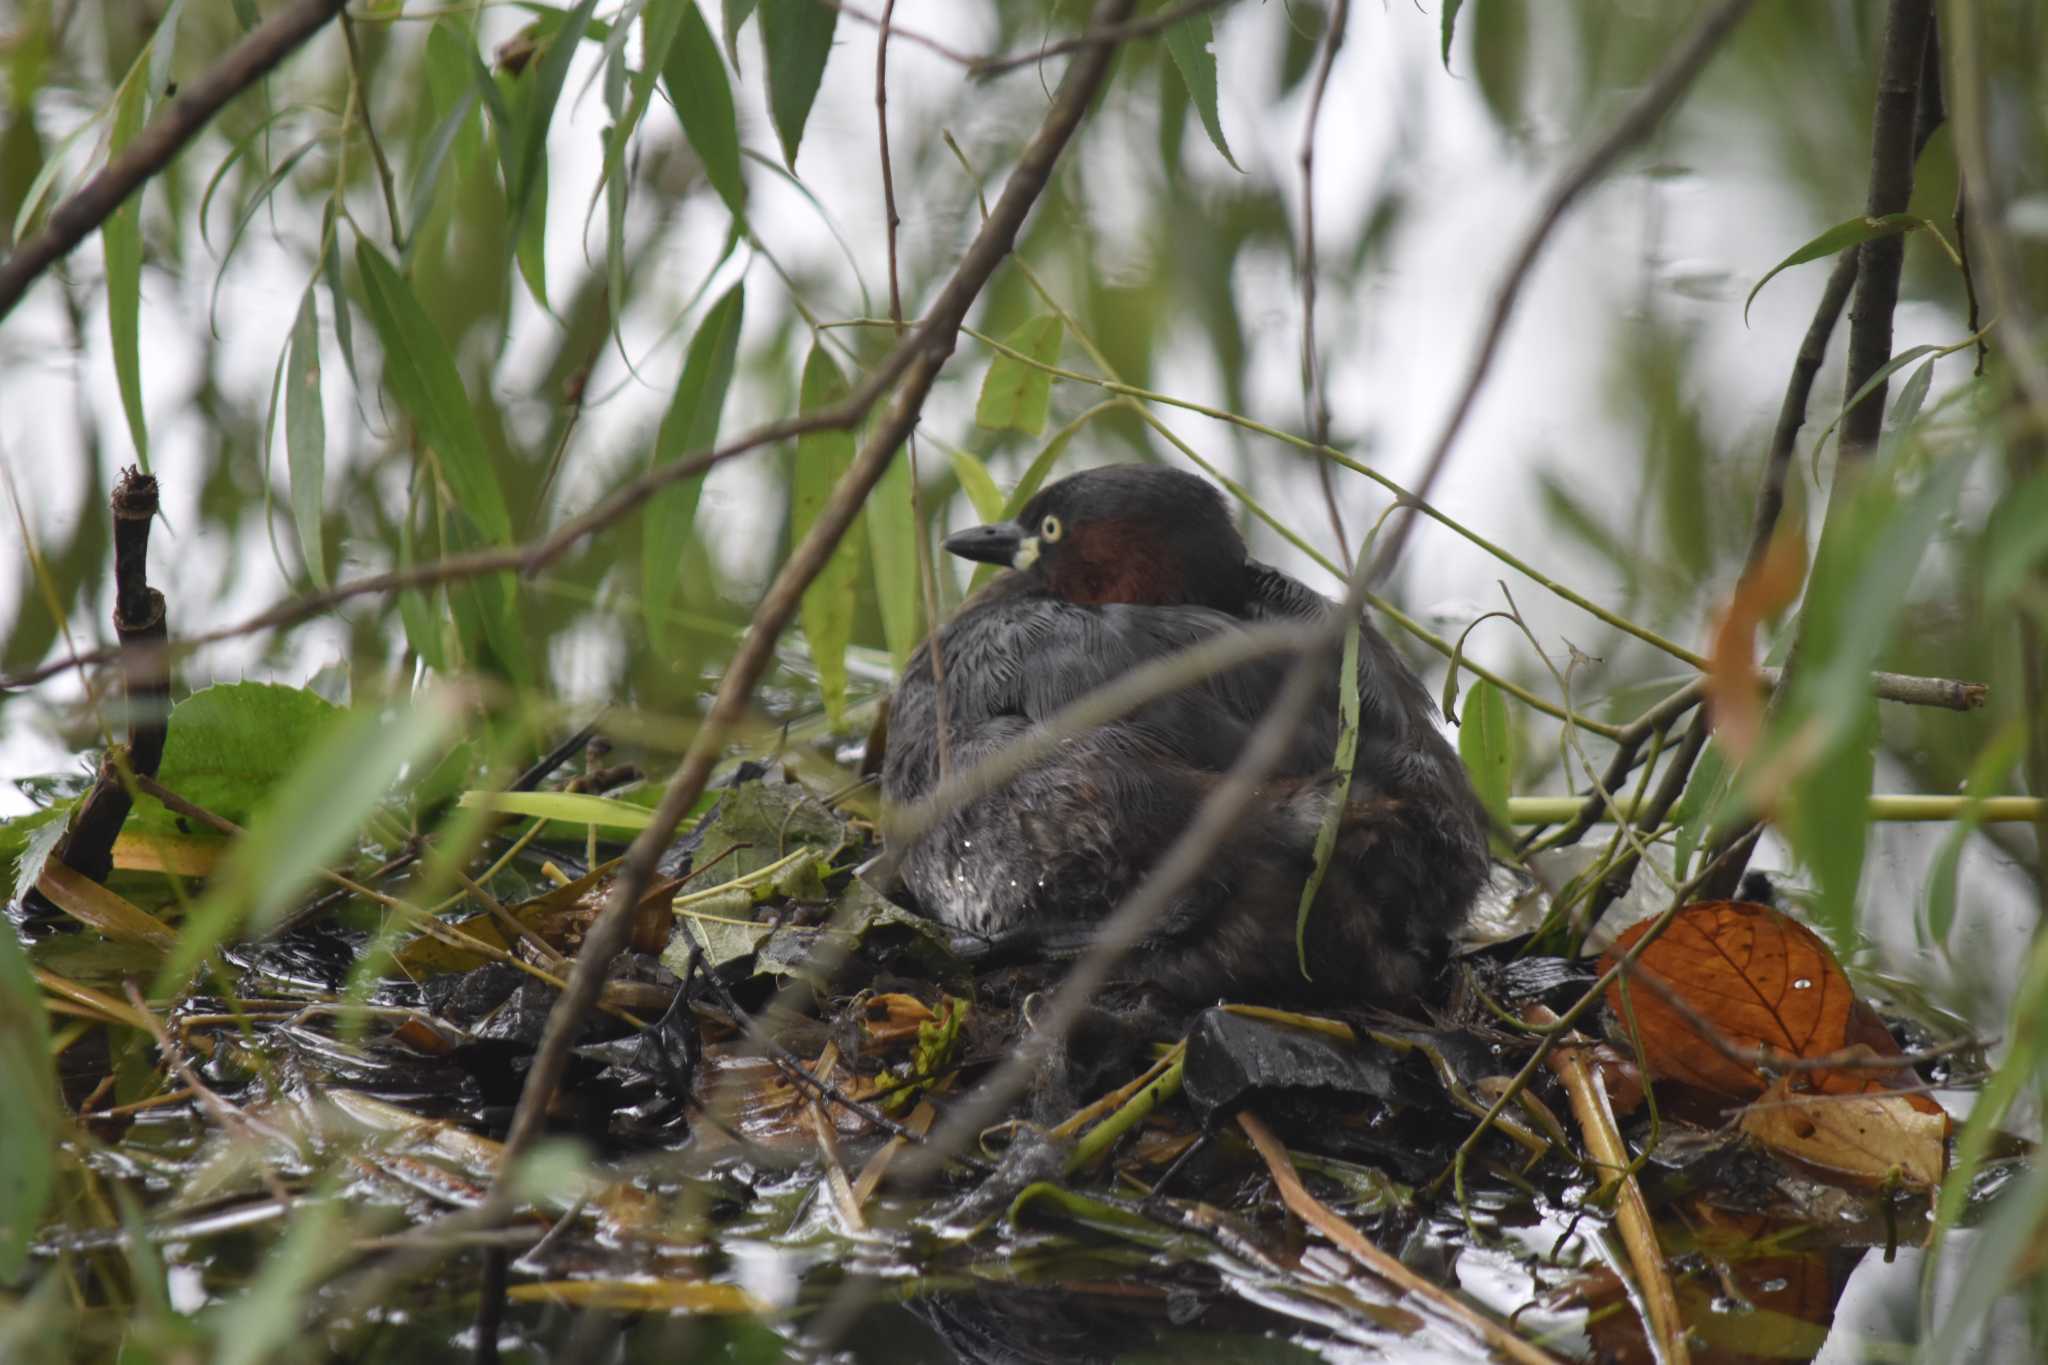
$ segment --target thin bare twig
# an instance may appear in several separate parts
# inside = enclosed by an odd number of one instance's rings
[[[0,265],[0,320],[8,315],[33,281],[46,269],[67,254],[117,210],[145,182],[163,170],[228,101],[258,81],[342,10],[345,0],[299,0],[254,29],[224,57],[196,79],[187,83],[109,164],[53,211],[42,231],[18,246]]]
[[[391,230],[394,248],[403,253],[405,240],[393,175],[375,128],[358,39],[354,24],[347,13],[340,14],[340,26],[346,42],[351,79],[355,83],[357,106],[361,112],[364,134],[371,152]]]
[[[1093,25],[1082,32],[1021,53],[972,55],[923,33],[889,25],[889,11],[893,9],[893,0],[888,0],[880,19],[845,0],[818,0],[854,20],[878,28],[893,34],[964,68],[971,77],[987,78],[1090,47],[1114,46],[1130,40],[1156,35],[1184,20],[1222,7],[1233,0],[1189,0],[1147,17],[1119,23]]]

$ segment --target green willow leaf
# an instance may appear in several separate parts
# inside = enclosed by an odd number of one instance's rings
[[[1965,804],[1960,818],[1948,827],[1927,878],[1923,914],[1926,935],[1946,947],[1956,912],[1960,862],[1965,845],[1981,826],[1984,799],[1999,792],[2008,774],[2024,753],[2027,729],[2024,717],[2015,716],[1994,735],[1973,761],[1964,786]]]
[[[1454,36],[1456,19],[1465,0],[1444,0],[1441,22],[1441,60],[1446,73],[1449,69],[1449,58]]]
[[[323,525],[325,469],[325,423],[322,396],[316,294],[310,285],[303,296],[289,341],[285,373],[286,443],[292,507],[305,563],[316,586],[327,587]]]
[[[508,792],[471,790],[461,793],[458,804],[501,813],[616,829],[640,830],[652,823],[652,811],[645,806],[585,793],[551,792]]]
[[[789,168],[794,169],[798,148],[828,60],[839,8],[813,0],[761,0],[759,7],[761,37],[766,60],[770,111]]]
[[[1004,338],[1005,345],[1039,363],[1033,364],[999,352],[986,375],[978,400],[975,418],[977,425],[993,430],[1012,429],[1035,435],[1042,431],[1049,413],[1052,375],[1043,367],[1057,363],[1065,329],[1059,315],[1048,313],[1030,319]]]
[[[1195,106],[1209,140],[1233,169],[1241,171],[1230,150],[1221,127],[1218,106],[1218,81],[1216,57],[1213,48],[1213,27],[1208,13],[1200,13],[1169,27],[1164,35],[1167,48]]]
[[[533,84],[519,110],[514,146],[516,150],[507,186],[510,214],[516,229],[523,226],[538,197],[539,214],[545,217],[545,169],[547,136],[566,76],[589,22],[597,0],[583,0],[550,38],[539,62],[531,68]]]
[[[1929,225],[1925,219],[1909,214],[1893,214],[1875,218],[1857,217],[1830,227],[1797,249],[1770,269],[1754,286],[1745,300],[1743,314],[1746,326],[1750,306],[1756,296],[1771,279],[1788,268],[1834,255],[1845,249],[1864,242],[1915,230]]]
[[[657,436],[648,467],[654,468],[709,449],[716,443],[723,403],[732,378],[744,311],[744,285],[736,285],[712,306],[689,345],[683,370]],[[650,498],[644,522],[642,581],[643,608],[650,639],[659,652],[672,648],[675,625],[670,615],[678,593],[678,576],[686,548],[695,535],[695,520],[702,482],[697,477],[659,490]]]
[[[1505,700],[1498,688],[1487,679],[1477,679],[1466,694],[1459,732],[1459,751],[1474,790],[1495,820],[1505,824],[1513,758]]]
[[[738,34],[746,19],[754,13],[757,0],[723,0],[721,25],[727,54],[736,72],[740,69],[737,45]]]
[[[142,471],[150,470],[148,436],[141,392],[139,344],[140,273],[142,260],[141,223],[142,191],[135,192],[106,220],[101,230],[105,260],[109,334],[120,399]],[[147,85],[133,73],[117,95],[109,155],[118,154],[142,127]]]
[[[8,1097],[8,1159],[0,1165],[0,1281],[17,1282],[28,1264],[29,1252],[54,1188],[54,1156],[67,1125],[61,1120],[52,1065],[46,1012],[26,954],[10,924],[0,935],[0,1083]]]
[[[745,192],[734,102],[728,77],[714,37],[693,0],[682,0],[682,27],[667,51],[661,77],[690,144],[705,167],[706,176],[737,219],[744,216]]]
[[[510,517],[484,438],[446,343],[406,282],[375,247],[365,240],[358,242],[357,259],[366,304],[387,356],[384,380],[431,447],[461,509],[490,542],[501,544],[510,542]]]
[[[846,653],[852,639],[863,529],[857,518],[820,574],[805,591],[801,605],[802,624],[819,677],[821,694],[830,724],[837,726],[843,719],[847,686]],[[828,429],[808,433],[798,439],[792,493],[791,543],[799,542],[817,520],[834,486],[852,465],[856,441],[851,431]],[[813,347],[806,362],[801,383],[801,410],[808,414],[843,399],[848,389],[837,366],[821,346]]]
[[[893,458],[863,510],[884,638],[895,668],[900,672],[919,641],[921,620],[918,545],[919,530],[912,501],[913,492],[908,459],[900,452]]]
[[[1332,858],[1354,776],[1361,725],[1362,708],[1359,687],[1361,637],[1364,621],[1359,615],[1347,623],[1339,679],[1340,729],[1334,756],[1335,784],[1317,832],[1311,869],[1298,902],[1295,932],[1298,966],[1305,979],[1312,979],[1306,945],[1308,919]],[[1361,552],[1361,559],[1371,551],[1371,540]]]
[[[961,485],[982,522],[989,523],[1003,520],[1005,500],[985,464],[971,453],[961,450],[956,450],[951,453],[952,466]]]
[[[207,893],[181,926],[176,945],[158,980],[158,991],[174,994],[201,960],[239,931],[260,932],[272,926],[325,868],[339,858],[357,836],[362,823],[406,767],[430,754],[453,730],[460,713],[450,698],[429,696],[387,712],[372,707],[354,712],[329,730],[266,801],[210,881]]]

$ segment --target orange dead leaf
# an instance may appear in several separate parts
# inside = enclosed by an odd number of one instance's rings
[[[1787,607],[1797,596],[1805,577],[1806,546],[1803,529],[1781,524],[1759,562],[1743,576],[1718,623],[1709,649],[1709,669],[1706,680],[1707,702],[1715,731],[1737,762],[1748,758],[1761,732],[1765,698],[1756,674],[1755,639],[1758,626]]]
[[[1731,1099],[1748,1100],[1764,1092],[1768,1081],[1755,1060],[1896,1057],[1900,1052],[1883,1025],[1859,999],[1830,948],[1809,929],[1772,908],[1751,902],[1717,901],[1688,905],[1643,953],[1631,972],[1626,1011],[1620,981],[1609,987],[1606,999],[1612,1016],[1626,1031],[1631,1010],[1651,1078],[1676,1081]],[[1843,1095],[1885,1092],[1918,1082],[1908,1068],[1846,1066],[1796,1071],[1795,1089]],[[1623,933],[1602,959],[1603,970],[1609,968],[1649,930],[1647,921]],[[1942,1112],[1933,1102],[1919,1095],[1906,1097],[1917,1109]]]

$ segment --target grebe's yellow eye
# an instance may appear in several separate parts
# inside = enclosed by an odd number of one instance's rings
[[[1049,543],[1058,541],[1063,533],[1062,523],[1058,517],[1053,515],[1048,515],[1043,519],[1040,529],[1040,538]]]

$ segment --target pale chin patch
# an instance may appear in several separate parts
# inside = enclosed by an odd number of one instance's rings
[[[1022,538],[1011,560],[1011,567],[1018,571],[1027,570],[1039,560],[1040,542],[1037,536]]]

